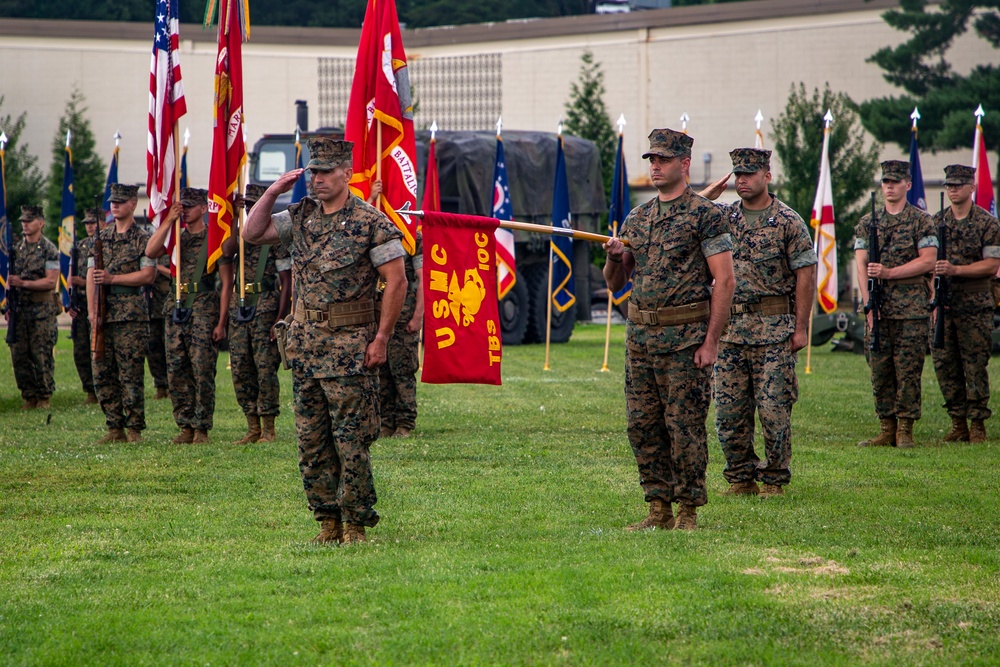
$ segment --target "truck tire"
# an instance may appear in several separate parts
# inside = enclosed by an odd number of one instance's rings
[[[524,342],[532,342],[545,343],[546,337],[548,294],[548,263],[544,262],[527,266],[524,271],[530,303],[529,314]],[[563,312],[552,309],[552,330],[550,339],[552,343],[565,343],[570,339],[576,318],[576,304]]]
[[[515,283],[507,294],[499,303],[499,312],[503,345],[519,345],[523,343],[528,324],[529,298],[528,288],[524,276],[518,270]]]

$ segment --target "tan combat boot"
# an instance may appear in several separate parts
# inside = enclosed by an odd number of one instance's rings
[[[98,400],[94,392],[87,392],[87,396],[83,404],[97,404]]]
[[[106,435],[97,441],[97,444],[105,444],[115,442],[125,442],[127,439],[124,429],[118,428],[109,428],[109,429]]]
[[[128,443],[142,443],[142,435],[140,430],[136,429],[128,429],[126,437]]]
[[[393,432],[393,437],[398,438],[406,438],[410,436],[411,430],[409,427],[400,426]]]
[[[263,425],[261,435],[259,439],[260,442],[274,442],[277,438],[275,427],[275,415],[266,415],[262,417]]]
[[[869,447],[892,446],[896,443],[897,421],[895,417],[880,419],[880,434],[874,438],[857,443],[859,447]]]
[[[34,409],[38,407],[38,399],[34,398],[25,398],[21,408],[24,410]]]
[[[189,444],[193,442],[194,436],[194,430],[189,427],[183,427],[178,435],[170,441],[174,444]]]
[[[163,387],[158,387],[155,394],[154,399],[157,400],[169,398],[169,393],[167,388]]]
[[[899,418],[896,434],[896,444],[897,448],[913,448],[915,445],[912,433],[913,423],[913,419]]]
[[[722,495],[730,496],[743,495],[757,495],[760,493],[760,489],[756,481],[748,481],[746,482],[740,482],[732,483],[729,488]]]
[[[50,409],[50,402],[49,398],[40,398],[37,402],[36,407],[40,409]]]
[[[779,485],[764,483],[761,488],[760,495],[764,497],[783,495],[783,487]]]
[[[366,541],[365,526],[349,523],[344,523],[342,544],[348,544]]]
[[[951,428],[943,438],[943,442],[969,442],[970,434],[967,422],[965,418],[952,416],[951,419],[952,424]]]
[[[194,435],[192,440],[193,444],[205,444],[209,443],[208,431],[202,430],[195,430]]]
[[[234,442],[233,444],[242,445],[257,442],[261,437],[261,431],[260,418],[256,415],[248,415],[246,417],[248,429],[247,433],[241,439]]]
[[[379,434],[379,438],[385,438],[392,437],[395,431],[394,427],[385,426],[381,426]]]
[[[971,423],[969,431],[969,443],[981,443],[987,441],[987,435],[984,420],[977,420],[973,419]]]
[[[697,529],[697,518],[696,507],[691,505],[686,505],[680,503],[677,519],[673,529],[678,530],[693,530]]]
[[[344,527],[342,521],[338,518],[328,518],[321,521],[321,531],[317,536],[313,538],[312,542],[316,544],[338,543],[343,541],[344,537]]]
[[[652,499],[649,504],[649,513],[644,519],[638,522],[627,526],[625,530],[632,531],[637,531],[658,528],[662,530],[671,530],[674,526],[674,518],[671,505],[669,502],[659,499]]]

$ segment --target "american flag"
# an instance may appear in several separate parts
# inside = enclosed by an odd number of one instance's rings
[[[150,200],[149,217],[154,227],[159,227],[166,211],[174,199],[177,186],[175,173],[177,160],[174,134],[177,120],[186,113],[186,104],[183,91],[179,58],[179,27],[178,0],[156,0],[155,33],[152,51],[150,82],[150,98],[147,147],[147,192]],[[173,251],[173,237],[169,235],[166,243],[167,249]]]

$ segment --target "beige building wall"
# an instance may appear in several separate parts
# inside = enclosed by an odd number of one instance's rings
[[[565,110],[571,83],[578,78],[582,51],[590,49],[605,73],[605,102],[612,117],[625,114],[629,174],[636,186],[646,179],[641,156],[650,127],[680,127],[680,114],[689,114],[688,131],[695,139],[691,179],[717,178],[729,170],[728,150],[754,142],[754,116],[759,108],[764,113],[765,146],[771,146],[770,123],[784,108],[791,85],[803,81],[809,91],[826,83],[857,101],[901,93],[885,82],[877,66],[864,62],[879,47],[899,43],[904,35],[886,26],[880,14],[897,3],[890,0],[818,0],[808,3],[791,0],[760,0],[753,2],[641,12],[625,15],[579,17],[404,31],[409,60],[493,52],[503,53],[502,111],[505,128],[554,131]],[[0,19],[0,90],[5,114],[29,113],[24,138],[45,171],[59,118],[74,86],[85,92],[93,130],[106,161],[111,155],[114,132],[121,131],[120,180],[144,184],[151,25]],[[359,32],[350,30],[257,27],[244,47],[246,120],[251,143],[262,133],[291,132],[295,123],[294,100],[307,99],[314,128],[318,120],[318,58],[355,58]],[[189,172],[193,185],[207,184],[211,137],[215,34],[186,24],[182,28],[181,64],[188,108],[180,129],[190,128]],[[966,34],[949,51],[949,60],[960,73],[998,57],[984,40]],[[921,155],[926,180],[940,179],[944,164],[970,161],[974,109],[969,109],[969,150]],[[906,157],[897,146],[885,146],[884,159]],[[417,115],[416,124],[425,128],[433,119]],[[934,211],[938,195],[928,193]]]

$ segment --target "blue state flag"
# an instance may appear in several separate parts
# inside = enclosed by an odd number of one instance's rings
[[[6,310],[7,302],[7,291],[10,267],[10,251],[13,241],[13,236],[11,226],[7,218],[6,209],[6,199],[4,173],[4,151],[0,143],[0,310]]]
[[[62,191],[61,222],[59,237],[60,265],[60,279],[59,288],[62,298],[63,307],[68,310],[70,306],[70,284],[72,268],[72,252],[75,242],[75,198],[73,190],[73,177],[72,156],[70,147],[67,145],[65,149],[64,174]]]
[[[609,225],[612,236],[618,237],[621,226],[631,209],[631,204],[626,165],[623,154],[623,137],[620,133],[617,149],[614,170],[609,217]],[[630,297],[633,282],[629,279],[622,289],[612,294],[612,301],[615,305],[619,305]]]
[[[914,206],[924,211],[928,210],[925,194],[925,191],[919,155],[917,134],[916,127],[911,132],[910,154],[909,158],[912,187],[907,194],[907,201]]]
[[[296,181],[293,187],[291,195],[291,204],[297,203],[307,195],[307,189],[306,174],[304,171]],[[296,168],[299,169],[303,168],[302,147],[300,142],[297,138],[295,143],[296,153]]]
[[[552,274],[552,299],[554,307],[561,313],[575,305],[575,288],[572,265],[573,251],[573,243],[570,237],[553,235],[550,245],[550,259]],[[558,140],[552,214],[552,225],[558,228],[571,229],[571,219],[568,182],[562,136],[560,135]]]
[[[102,208],[105,214],[105,222],[109,223],[113,221],[113,217],[110,212],[110,206],[111,186],[118,183],[118,162],[119,146],[116,144],[111,162],[109,168],[104,193],[104,198]]]

